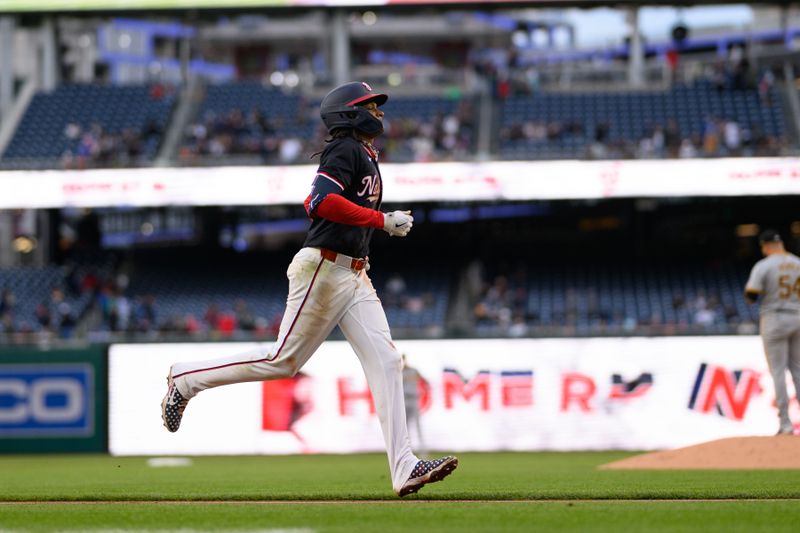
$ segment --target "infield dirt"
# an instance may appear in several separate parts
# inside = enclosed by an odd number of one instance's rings
[[[601,465],[599,469],[659,470],[702,469],[729,470],[748,469],[800,469],[800,436],[783,435],[771,437],[745,437],[721,439],[687,447],[671,450],[652,452]]]

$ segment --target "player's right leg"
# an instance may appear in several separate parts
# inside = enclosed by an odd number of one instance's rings
[[[797,324],[794,331],[789,338],[789,356],[788,366],[795,389],[795,396],[798,402],[800,402],[800,324]]]
[[[416,492],[426,484],[440,481],[454,471],[458,464],[458,458],[449,456],[434,460],[421,460],[413,454],[407,426],[402,379],[401,357],[392,341],[386,315],[366,273],[361,273],[355,303],[346,310],[338,324],[360,361],[371,391],[383,434],[388,456],[393,488],[400,497]]]
[[[276,342],[270,345],[234,355],[211,360],[175,363],[171,368],[167,379],[168,389],[162,404],[162,417],[166,428],[171,432],[178,431],[185,407],[189,400],[203,390],[228,384],[286,378],[294,375],[305,363],[321,344],[335,326],[344,307],[350,300],[351,293],[341,289],[342,285],[338,279],[339,269],[332,268],[334,263],[322,259],[317,249],[305,248],[298,252],[287,270],[289,281],[289,291],[286,308]]]
[[[786,372],[788,367],[789,347],[788,339],[780,317],[776,312],[762,316],[760,323],[762,338],[767,361],[774,385],[776,405],[777,406],[780,426],[779,433],[789,432],[792,428],[788,407],[788,394],[786,384]]]

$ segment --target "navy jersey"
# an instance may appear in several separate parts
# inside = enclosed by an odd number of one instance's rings
[[[367,145],[352,137],[346,137],[333,140],[327,145],[321,156],[320,165],[313,183],[308,211],[311,215],[323,199],[329,194],[338,194],[360,207],[379,210],[382,199],[382,183],[377,162],[377,154]],[[325,248],[354,257],[366,257],[369,252],[369,244],[374,228],[341,224],[319,217],[314,217],[303,246]]]

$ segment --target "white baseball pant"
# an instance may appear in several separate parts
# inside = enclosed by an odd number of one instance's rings
[[[289,290],[286,308],[276,342],[267,349],[262,348],[214,360],[174,364],[171,371],[178,391],[188,399],[209,388],[243,382],[282,379],[294,376],[320,346],[337,323],[359,358],[371,391],[385,440],[394,490],[398,491],[408,479],[418,459],[412,452],[406,423],[400,354],[393,345],[385,313],[365,269],[357,271],[322,258],[319,248],[305,247],[296,254],[287,271]]]

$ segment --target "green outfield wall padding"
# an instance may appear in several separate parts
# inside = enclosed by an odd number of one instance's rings
[[[28,347],[0,346],[0,453],[43,453],[106,452],[108,448],[108,390],[107,349],[104,345],[75,349],[44,350]]]

